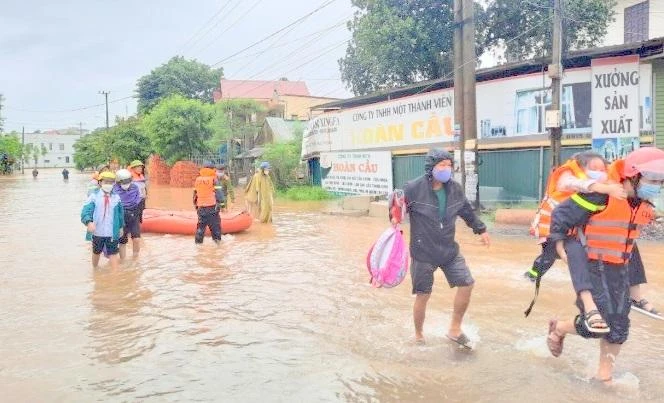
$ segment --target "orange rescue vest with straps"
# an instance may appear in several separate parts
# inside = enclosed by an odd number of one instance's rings
[[[216,174],[214,169],[204,168],[199,171],[201,176],[197,177],[194,185],[196,192],[197,201],[196,203],[197,207],[208,207],[217,205],[215,194],[215,184]]]
[[[606,208],[601,212],[596,214],[591,217],[583,232],[585,236],[585,245],[590,259],[617,264],[627,264],[631,256],[635,240],[638,238],[643,227],[656,217],[654,210],[648,202],[641,202],[636,208],[632,208],[627,200],[619,200],[611,197]]]
[[[561,191],[557,190],[557,183],[564,173],[569,172],[577,178],[582,179],[589,179],[583,170],[575,160],[571,159],[557,168],[550,174],[545,191],[545,195],[539,206],[537,213],[531,225],[531,229],[536,237],[547,237],[550,233],[551,215],[554,208],[571,196],[577,191]]]

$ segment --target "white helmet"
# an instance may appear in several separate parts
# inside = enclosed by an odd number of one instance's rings
[[[116,178],[117,182],[121,182],[123,181],[130,180],[132,177],[131,173],[126,169],[121,169],[116,172]]]

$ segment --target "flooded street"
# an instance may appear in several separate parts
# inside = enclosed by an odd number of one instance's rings
[[[119,272],[112,274],[104,257],[99,270],[93,270],[79,217],[89,175],[74,174],[66,184],[56,170],[43,170],[35,181],[29,175],[0,178],[0,316],[0,387],[3,402],[184,401],[350,401],[558,402],[565,401],[657,401],[664,395],[664,323],[632,312],[632,331],[618,360],[616,386],[608,391],[588,384],[597,362],[597,342],[568,336],[562,358],[552,359],[544,342],[549,317],[571,318],[576,312],[568,274],[559,262],[544,279],[540,298],[531,317],[524,319],[523,312],[532,297],[533,286],[521,276],[539,250],[530,238],[495,235],[489,252],[465,226],[460,226],[459,242],[477,282],[465,326],[470,337],[480,340],[475,353],[460,352],[445,339],[453,294],[438,271],[425,325],[426,346],[413,345],[410,276],[396,289],[372,289],[364,263],[368,247],[386,226],[386,219],[320,215],[311,205],[277,203],[273,226],[257,224],[217,246],[208,237],[200,248],[194,245],[193,237],[145,234],[140,259],[123,263]],[[663,244],[643,243],[641,248],[650,282],[645,296],[664,310]],[[164,188],[151,190],[149,207],[191,209],[190,191]]]

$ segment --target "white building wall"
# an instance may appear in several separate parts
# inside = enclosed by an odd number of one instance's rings
[[[44,134],[46,133],[25,133],[25,144],[31,144],[39,148],[43,144],[47,151],[45,155],[40,155],[38,159],[37,166],[41,168],[48,168],[71,167],[75,166],[73,159],[74,150],[73,145],[79,139],[79,135]],[[26,159],[26,167],[32,167],[34,164],[34,159],[30,157]]]
[[[643,2],[645,0],[619,0],[615,9],[616,13],[614,17],[616,19],[609,26],[607,30],[607,34],[604,40],[599,46],[608,46],[624,44],[624,27],[625,9],[636,4]],[[664,37],[664,0],[649,0],[649,39]]]

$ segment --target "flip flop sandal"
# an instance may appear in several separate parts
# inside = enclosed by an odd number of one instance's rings
[[[599,334],[606,334],[610,332],[610,328],[606,322],[603,318],[598,310],[594,310],[587,312],[584,316],[584,324],[587,330],[592,333]],[[605,324],[605,327],[597,326],[597,325]],[[593,317],[600,317],[596,319],[590,319]]]
[[[656,319],[664,320],[664,316],[659,312],[655,309],[648,310],[644,307],[649,304],[646,299],[642,299],[638,301],[631,299],[631,307],[636,311]]]
[[[552,355],[557,358],[562,354],[563,348],[563,344],[565,336],[560,336],[556,333],[555,333],[557,325],[557,320],[550,320],[549,325],[549,332],[547,338],[547,345]],[[558,337],[558,340],[553,340],[552,336]]]
[[[472,350],[472,346],[471,341],[464,333],[461,333],[457,338],[453,338],[448,335],[445,336],[451,341],[458,344],[461,347],[468,350]]]

